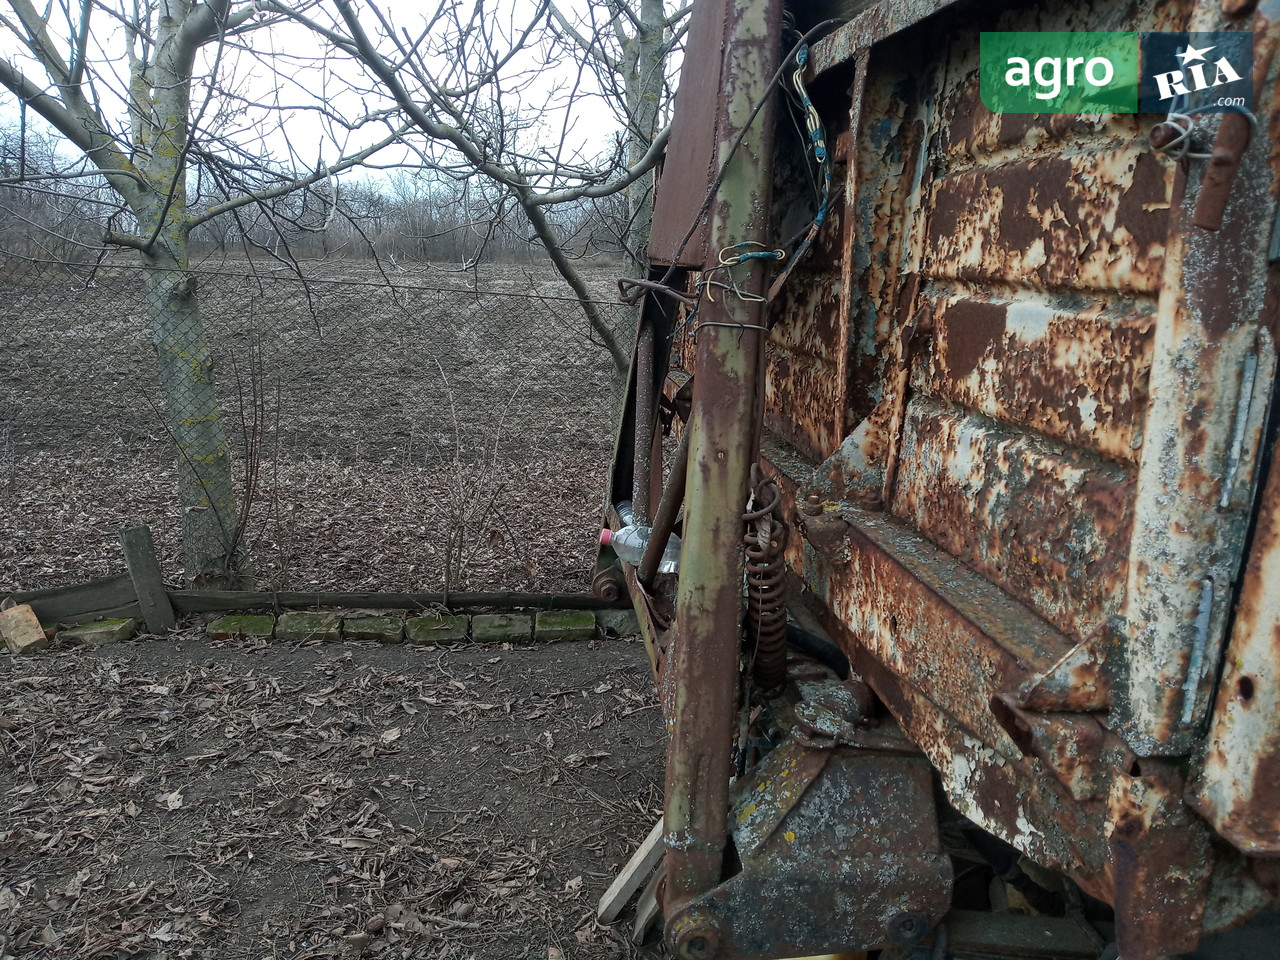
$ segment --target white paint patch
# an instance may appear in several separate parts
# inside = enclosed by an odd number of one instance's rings
[[[1022,342],[1026,343],[1043,339],[1048,331],[1049,324],[1055,312],[1045,304],[1032,301],[1018,300],[1009,304],[1006,313],[1006,332],[1012,333]]]
[[[1099,405],[1096,400],[1091,396],[1087,395],[1078,401],[1077,405],[1081,420],[1082,429],[1092,431],[1097,428],[1096,413]]]
[[[1044,265],[1047,261],[1046,246],[1045,241],[1042,236],[1033,242],[1022,259],[1021,267],[1025,272],[1029,273]]]
[[[1018,832],[1027,838],[1027,842],[1034,841],[1035,838],[1042,835],[1040,831],[1026,818],[1025,814],[1020,811],[1015,821],[1015,826]]]

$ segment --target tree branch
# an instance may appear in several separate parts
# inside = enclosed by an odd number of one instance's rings
[[[657,134],[646,153],[624,176],[606,183],[557,190],[536,194],[533,203],[539,206],[589,198],[599,198],[618,193],[651,171],[665,152],[672,130],[669,125]]]
[[[74,52],[70,73],[71,84],[78,87],[82,83],[86,64],[90,22],[94,0],[81,0],[81,16],[75,39]]]
[[[581,49],[585,54],[611,71],[618,72],[622,70],[622,64],[620,60],[608,56],[598,41],[587,39],[577,30],[553,2],[548,5],[551,17],[560,25],[561,30],[571,38]]]
[[[281,197],[361,164],[375,153],[403,137],[409,126],[404,125],[376,143],[331,165],[318,169],[307,176],[290,180],[275,187],[249,193],[210,207],[198,214],[191,216],[188,221],[188,229],[192,229],[220,215],[247,205]]]
[[[88,111],[70,109],[66,104],[41,89],[9,61],[0,59],[0,83],[26,103],[83,152],[126,199],[137,196],[136,174],[132,174],[133,165],[125,155],[116,148],[114,141],[101,126],[96,115]],[[128,176],[121,175],[120,171],[128,172]]]

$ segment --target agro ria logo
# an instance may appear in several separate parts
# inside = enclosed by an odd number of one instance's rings
[[[1113,32],[982,32],[980,40],[980,94],[985,105],[995,113],[1193,113],[1252,109],[1253,36],[1249,33],[1231,32],[1159,33]]]

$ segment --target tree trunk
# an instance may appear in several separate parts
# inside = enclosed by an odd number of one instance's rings
[[[180,260],[157,246],[143,256],[147,309],[166,401],[169,430],[176,445],[186,581],[195,586],[240,586],[245,559],[239,545],[239,519],[225,425],[216,396],[214,363],[210,354],[194,276]]]
[[[138,218],[148,315],[164,391],[169,430],[176,448],[186,581],[192,586],[243,586],[242,570],[247,568],[240,550],[241,530],[225,424],[217,399],[214,367],[199,302],[196,277],[189,270],[190,235],[186,185],[192,63],[201,40],[186,33],[190,20],[201,8],[189,3],[178,3],[159,19],[154,62],[133,64],[129,110],[135,138],[134,158],[145,185],[130,201]]]
[[[626,71],[624,86],[628,112],[632,126],[627,158],[629,166],[637,164],[646,153],[657,131],[664,82],[665,48],[669,32],[664,26],[665,16],[662,0],[639,0],[640,23],[624,52]],[[647,268],[646,252],[652,222],[654,179],[651,174],[632,183],[625,192],[628,206],[628,228],[623,241],[643,276]]]

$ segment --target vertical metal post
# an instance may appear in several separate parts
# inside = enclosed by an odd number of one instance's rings
[[[667,915],[721,881],[726,828],[742,600],[742,521],[753,451],[753,434],[763,305],[717,288],[714,302],[703,301],[696,330],[697,360],[690,432],[685,518],[674,646],[673,724],[666,771]],[[758,103],[773,99],[769,81],[778,67],[781,3],[734,0],[726,5],[721,94],[717,131],[717,166],[725,169],[711,212],[710,263],[717,263],[717,251],[744,241],[768,242],[773,111],[770,105],[761,111],[730,160],[729,149]],[[748,294],[759,294],[765,287],[766,261],[750,260],[734,268],[733,281]],[[714,37],[711,42],[690,55],[715,55]],[[685,930],[673,939],[702,936],[695,930]]]

